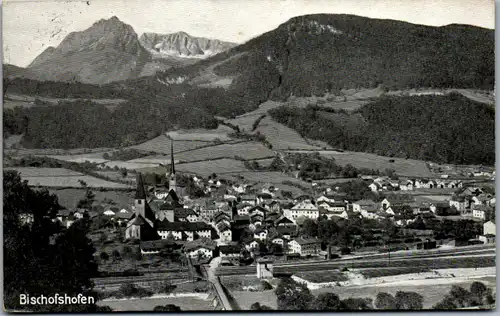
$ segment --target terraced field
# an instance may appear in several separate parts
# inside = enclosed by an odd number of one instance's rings
[[[97,187],[121,189],[129,188],[131,186],[126,184],[112,182],[85,175],[71,170],[60,168],[35,168],[21,167],[19,168],[8,168],[5,170],[15,170],[20,172],[22,180],[27,180],[30,186],[59,187],[72,187],[79,188],[81,187],[80,180],[86,182],[89,187]]]
[[[246,160],[253,160],[258,159],[271,158],[275,156],[275,153],[260,143],[251,141],[252,142],[243,142],[231,144],[223,144],[200,148],[175,154],[175,160],[177,163],[213,160],[223,158],[233,158],[238,156]],[[166,161],[170,161],[170,155],[166,155],[164,156],[151,156],[130,160],[129,163],[154,163],[158,164]]]
[[[171,149],[171,140],[165,135],[161,135],[146,142],[134,146],[128,147],[130,148],[145,151],[149,151],[166,154],[169,154]],[[186,151],[210,145],[210,142],[198,140],[175,140],[174,143],[174,153]]]
[[[211,160],[194,162],[178,164],[176,164],[176,170],[183,172],[197,174],[201,176],[207,176],[213,173],[219,174],[244,172],[248,170],[244,166],[243,162],[238,160],[232,159],[214,159],[216,160]],[[137,170],[143,172],[160,172],[164,169],[156,167],[145,167]]]
[[[220,126],[216,129],[211,130],[207,129],[203,129],[181,130],[169,132],[168,131],[167,135],[176,141],[204,141],[208,142],[221,141],[229,141],[232,139],[227,135],[234,132],[230,127],[223,125],[218,125]]]
[[[329,151],[318,151],[321,155],[334,158],[337,164],[342,166],[350,164],[358,168],[362,168],[377,169],[382,171],[386,169],[394,169],[399,176],[418,177],[431,177],[436,176],[434,173],[430,172],[425,162],[418,160],[381,156],[367,153],[344,151],[343,152],[331,150]],[[313,151],[304,151],[290,150],[287,152],[315,152]],[[395,162],[390,162],[391,159]]]

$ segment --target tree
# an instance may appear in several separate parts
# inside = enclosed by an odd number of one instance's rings
[[[115,249],[115,250],[112,251],[113,262],[114,261],[116,261],[121,260],[121,256],[119,251]]]
[[[391,310],[395,310],[397,306],[395,298],[390,294],[388,293],[383,292],[379,292],[377,295],[375,302],[375,306],[379,309]]]
[[[100,258],[102,261],[106,261],[109,260],[109,255],[105,252],[101,252],[100,257]]]
[[[255,302],[257,303],[252,304],[250,308],[252,310],[271,310],[273,309],[265,305],[261,305],[259,302]]]
[[[127,169],[126,168],[122,168],[120,171],[120,173],[123,178],[127,177],[128,173]]]
[[[369,310],[373,309],[372,306],[372,299],[366,298],[347,298],[349,299],[342,300],[341,305],[342,303],[342,308],[345,310]]]
[[[306,218],[302,224],[301,227],[300,232],[305,235],[307,236],[314,237],[318,236],[318,225],[316,221],[312,219],[308,218]]]
[[[177,312],[182,311],[180,307],[176,305],[170,304],[166,304],[168,305],[160,306],[155,306],[153,310],[153,311],[158,312]]]
[[[314,301],[313,305],[315,310],[323,311],[340,310],[342,306],[339,298],[337,294],[331,293],[320,293]]]
[[[302,311],[310,309],[310,305],[314,298],[305,284],[299,283],[290,278],[282,278],[275,291],[276,297],[277,295],[278,310],[300,310]]]
[[[476,281],[471,284],[470,289],[471,294],[479,298],[483,298],[483,297],[487,291],[487,287],[481,282]]]
[[[418,310],[423,308],[423,298],[420,294],[413,292],[408,292],[398,291],[396,294],[395,298],[396,304],[396,309],[414,310]]]
[[[93,204],[95,200],[95,195],[90,188],[87,187],[86,190],[84,198],[77,203],[77,208],[90,209],[91,209]]]
[[[23,310],[27,307],[19,304],[19,294],[26,294],[33,296],[42,294],[49,296],[58,293],[66,293],[70,295],[84,294],[89,295],[93,285],[90,278],[95,276],[97,272],[97,266],[93,256],[94,250],[91,242],[86,235],[88,231],[88,222],[81,220],[77,221],[67,230],[61,229],[59,225],[52,220],[60,207],[56,196],[49,194],[47,190],[34,190],[28,186],[26,181],[21,181],[20,175],[16,172],[4,170],[3,177],[4,198],[3,203],[4,254],[4,305],[7,310]],[[42,312],[61,311],[60,307],[49,305],[29,306],[30,311]],[[21,213],[32,213],[34,220],[30,228],[21,224],[19,218]],[[82,306],[75,305],[71,307],[64,306],[65,310],[89,311],[95,309],[95,305]]]

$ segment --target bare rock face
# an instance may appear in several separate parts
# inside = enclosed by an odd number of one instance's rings
[[[139,40],[145,48],[158,57],[167,56],[190,58],[206,58],[224,51],[225,51],[237,45],[236,44],[215,39],[210,39],[199,37],[194,37],[184,32],[178,32],[176,33],[168,34],[146,33],[142,34]]]
[[[100,20],[84,31],[70,33],[56,48],[50,47],[37,57],[28,67],[31,79],[58,81],[76,81],[85,83],[100,84],[137,77],[146,63],[151,60],[151,55],[139,42],[137,35],[131,26],[121,22],[116,16],[106,20]]]

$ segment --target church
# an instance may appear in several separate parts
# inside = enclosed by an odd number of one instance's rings
[[[129,221],[125,233],[125,239],[138,239],[142,241],[148,241],[160,239],[166,239],[171,236],[175,240],[191,241],[203,237],[211,239],[213,228],[205,222],[200,222],[200,216],[193,210],[184,208],[179,197],[179,188],[176,182],[174,156],[172,143],[171,148],[171,160],[170,173],[166,175],[168,182],[168,190],[166,194],[159,196],[156,191],[154,196],[148,199],[144,184],[142,174],[137,173],[137,186],[134,204],[134,214]]]
[[[145,188],[143,177],[141,173],[137,173],[136,185],[137,185],[134,203],[134,213],[128,222],[125,234],[125,239],[139,239],[144,241],[151,240],[160,239],[157,229],[158,222],[167,221],[173,223],[175,220],[175,209],[184,209],[180,201],[177,191],[175,168],[173,149],[173,142],[171,142],[171,164],[170,173],[166,175],[168,182],[168,192],[161,198],[156,197],[148,199]]]

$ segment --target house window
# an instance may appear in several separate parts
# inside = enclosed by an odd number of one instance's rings
[[[142,200],[138,200],[138,204],[141,205],[142,204]]]

